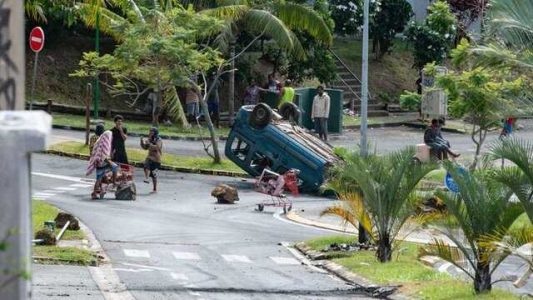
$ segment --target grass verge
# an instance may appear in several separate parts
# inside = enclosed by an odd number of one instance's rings
[[[208,129],[204,127],[199,128],[195,126],[188,128],[184,128],[173,125],[166,125],[160,124],[159,130],[161,135],[176,137],[198,137],[202,136],[207,138],[209,135]],[[85,117],[83,116],[59,113],[53,113],[53,125],[76,127],[85,128]],[[150,122],[132,121],[125,120],[125,126],[129,133],[133,133],[147,135],[152,126]],[[215,129],[217,136],[227,136],[229,132],[229,128],[222,128],[218,129]],[[104,120],[104,125],[108,130],[114,126],[113,120]]]
[[[225,159],[222,160],[221,164],[214,164],[212,159],[208,157],[191,157],[168,154],[164,154],[162,158],[162,165],[181,168],[186,168],[219,171],[226,171],[245,174],[239,167],[229,160]],[[71,154],[89,155],[89,151],[88,146],[85,146],[84,143],[71,141],[54,144],[49,149]],[[143,162],[145,159],[147,154],[146,150],[126,148],[128,159],[132,162]]]
[[[520,299],[520,297],[509,292],[497,289],[493,289],[492,293],[481,295],[474,295],[473,285],[469,282],[457,280],[446,274],[437,271],[422,264],[417,258],[418,244],[413,243],[403,242],[399,246],[393,257],[392,261],[388,263],[381,263],[377,261],[373,251],[363,251],[355,253],[348,257],[332,259],[333,261],[345,267],[349,270],[360,275],[377,284],[384,285],[401,285],[400,292],[417,299]],[[306,241],[307,245],[314,250],[320,251],[333,242],[342,243],[354,242],[354,237],[338,236],[330,236]]]
[[[384,125],[392,123],[412,122],[417,118],[410,115],[398,115],[400,116],[377,117],[368,117],[368,125]],[[353,116],[343,116],[343,126],[360,126],[361,122],[361,118]]]
[[[38,258],[39,261],[50,263],[84,265],[94,265],[97,260],[95,254],[88,250],[74,247],[42,246],[35,245],[32,248],[33,256]],[[44,228],[44,221],[52,220],[56,217],[59,210],[55,207],[42,201],[32,200],[32,215],[33,231],[34,233]],[[79,240],[85,237],[81,230],[75,231],[67,230],[62,238],[66,240]],[[60,228],[56,228],[56,236],[59,232]]]

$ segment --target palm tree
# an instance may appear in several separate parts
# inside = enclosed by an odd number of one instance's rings
[[[513,166],[503,168],[495,171],[493,175],[495,179],[505,185],[517,196],[529,218],[533,223],[533,143],[529,141],[519,139],[519,138],[512,137],[504,140],[498,141],[491,145],[488,158],[492,160],[504,159],[513,163]]]
[[[364,158],[355,152],[344,156],[345,162],[334,167],[331,176],[328,181],[327,186],[335,191],[344,204],[328,208],[321,214],[336,215],[354,225],[358,220],[378,246],[376,256],[380,262],[390,262],[393,249],[392,244],[402,227],[409,218],[414,216],[416,198],[414,192],[415,188],[421,179],[435,168],[435,164],[417,164],[413,159],[415,152],[414,147],[409,147],[383,156],[371,155]]]
[[[495,66],[510,65],[527,72],[533,71],[533,2],[520,0],[491,0],[488,15],[488,30],[486,34],[486,44],[473,49],[474,53],[478,54],[478,58],[477,62],[485,66]]]
[[[421,249],[421,255],[430,255],[437,256],[453,264],[465,272],[474,282],[474,288],[477,293],[489,291],[492,287],[492,274],[497,267],[509,254],[498,250],[494,247],[483,242],[486,236],[497,236],[501,238],[496,242],[502,242],[504,237],[501,233],[506,233],[514,222],[523,211],[520,206],[509,201],[511,193],[504,185],[491,179],[486,173],[478,172],[472,174],[452,163],[445,163],[446,168],[459,188],[459,193],[437,191],[437,196],[443,200],[447,207],[449,213],[455,220],[462,232],[465,242],[457,236],[457,232],[453,232],[455,226],[450,223],[442,233],[456,245],[451,245],[438,238],[433,239],[433,243]]]

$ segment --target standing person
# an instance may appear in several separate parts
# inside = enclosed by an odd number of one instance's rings
[[[266,89],[263,89],[258,86],[256,81],[254,80],[256,79],[251,79],[250,84],[246,89],[244,97],[245,105],[257,105],[259,101],[259,92],[262,91],[266,91]]]
[[[268,75],[267,90],[275,93],[278,95],[279,95],[281,90],[281,86],[279,81],[275,79],[274,74],[270,74]]]
[[[152,177],[153,188],[153,192],[157,192],[157,173],[161,165],[162,149],[162,141],[159,135],[158,129],[155,127],[151,127],[147,140],[141,138],[140,144],[143,149],[148,150],[148,154],[146,158],[144,163],[144,167],[145,179],[143,180],[145,183],[149,183],[148,177]]]
[[[282,87],[281,92],[281,97],[280,102],[278,106],[278,110],[285,103],[293,103],[295,92],[294,88],[291,86],[292,84],[291,80],[287,79],[284,86]]]
[[[500,134],[500,138],[506,137],[512,135],[514,126],[517,119],[511,116],[503,120],[503,126],[502,130]]]
[[[330,106],[330,98],[328,94],[324,92],[324,87],[320,85],[317,88],[317,94],[313,100],[311,116],[314,121],[315,125],[315,130],[319,137],[325,141],[327,141],[327,132],[328,134],[327,124],[329,116]]]
[[[127,129],[123,125],[124,118],[120,115],[116,115],[114,118],[115,127],[111,130],[113,138],[112,139],[112,153],[111,157],[114,162],[124,164],[129,164],[128,161],[127,154],[125,148],[125,141],[127,138]]]
[[[212,74],[210,79],[209,82],[208,87],[209,89],[214,82],[213,90],[212,88],[212,90],[208,97],[207,101],[208,111],[211,119],[217,128],[219,128],[219,95],[218,91],[220,83],[220,79],[216,79],[216,75]]]
[[[113,135],[112,131],[104,131],[95,143],[94,146],[93,151],[90,157],[87,169],[86,176],[90,175],[92,172],[96,170],[96,181],[91,196],[92,200],[97,198],[97,194],[101,192],[102,181],[107,171],[111,170],[113,175],[112,179],[113,183],[113,186],[116,186],[116,180],[118,169],[118,165],[110,159],[112,145]]]
[[[189,88],[187,89],[186,98],[186,103],[187,117],[189,122],[192,123],[196,118],[199,114],[199,98],[197,94],[193,88]]]
[[[105,130],[103,125],[101,124],[97,124],[95,128],[95,133],[90,137],[89,144],[89,150],[91,156],[97,140],[103,134]]]

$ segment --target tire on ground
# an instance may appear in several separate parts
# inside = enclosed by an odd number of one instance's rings
[[[300,115],[300,111],[298,107],[293,103],[285,103],[280,107],[279,112],[284,120],[293,120],[297,122],[299,119]]]
[[[272,119],[273,114],[272,110],[267,104],[261,103],[257,105],[256,105],[250,115],[249,120],[249,124],[254,127],[259,129],[264,127],[269,124]]]

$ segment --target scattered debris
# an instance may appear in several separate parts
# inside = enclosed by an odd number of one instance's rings
[[[51,230],[47,228],[48,229],[43,229],[38,231],[35,235],[35,239],[38,240],[42,240],[41,245],[55,245],[56,243],[56,238],[55,233]]]
[[[370,250],[374,251],[378,248],[374,245],[363,243],[364,244],[358,243],[347,244],[345,243],[340,244],[336,243],[333,243],[323,249],[322,252],[336,251],[337,252],[341,251],[342,252],[348,252],[363,251]]]
[[[239,198],[237,189],[233,187],[229,186],[225,184],[220,184],[210,193],[213,197],[217,198],[218,203],[225,204],[234,204],[235,201],[239,201]]]
[[[68,221],[70,221],[70,223],[67,229],[76,231],[80,229],[79,222],[75,217],[68,213],[63,212],[59,212],[55,219],[56,225],[59,228],[63,228]]]

